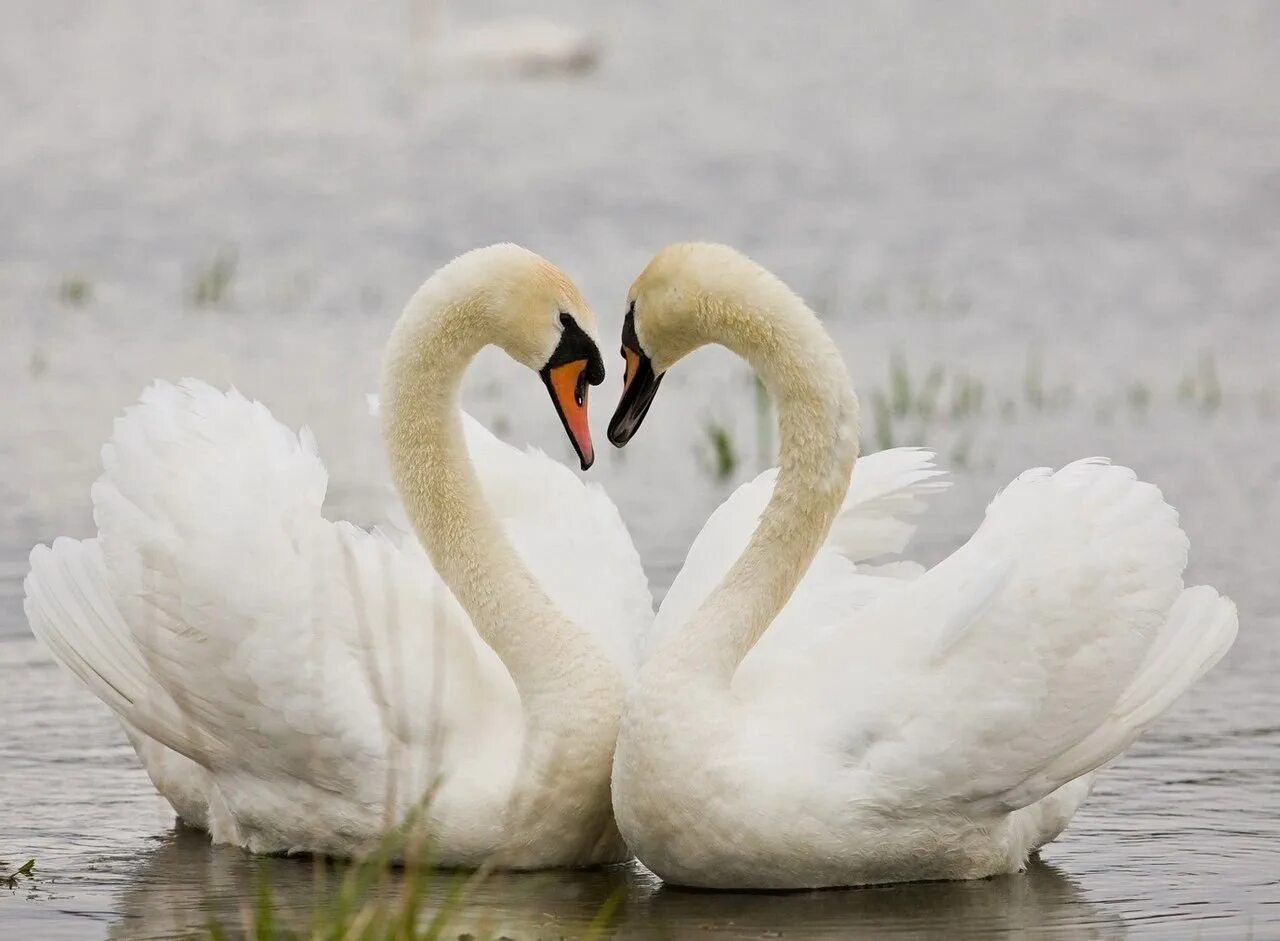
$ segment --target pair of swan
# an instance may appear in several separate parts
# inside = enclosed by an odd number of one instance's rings
[[[663,249],[632,286],[623,335],[624,391],[608,435],[620,447],[636,433],[666,372],[697,347],[719,342],[750,361],[779,409],[780,467],[739,488],[707,521],[655,619],[641,562],[610,499],[543,455],[506,446],[459,410],[459,382],[472,356],[491,343],[540,375],[585,468],[593,461],[586,395],[604,377],[595,319],[570,281],[543,259],[511,244],[456,258],[421,286],[392,331],[380,398],[383,434],[409,530],[365,530],[321,517],[326,478],[310,435],[283,429],[260,404],[193,382],[154,385],[117,424],[92,494],[99,536],[35,549],[25,605],[33,631],[119,716],[152,780],[185,822],[255,851],[360,854],[418,807],[441,865],[586,866],[637,856],[664,879],[691,886],[776,889],[983,876],[1020,870],[1029,853],[1059,834],[1089,791],[1094,771],[1119,753],[1230,647],[1236,631],[1235,607],[1209,587],[1182,588],[1188,541],[1156,488],[1099,459],[1025,473],[998,495],[973,539],[933,569],[872,561],[903,549],[925,497],[944,486],[928,452],[901,448],[858,459],[858,408],[843,361],[813,313],[777,279],[730,248],[692,243]]]

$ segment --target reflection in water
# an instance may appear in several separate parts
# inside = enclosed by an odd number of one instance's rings
[[[654,925],[674,937],[706,927],[728,927],[753,935],[776,932],[806,936],[823,935],[847,938],[873,938],[900,933],[934,937],[941,930],[985,936],[1009,931],[1058,929],[1074,938],[1120,938],[1126,934],[1119,918],[1108,916],[1087,901],[1077,884],[1059,869],[1035,859],[1023,874],[966,882],[924,883],[788,894],[707,893],[660,887],[648,899],[644,909]]]
[[[464,893],[464,901],[449,918],[446,938],[469,933],[477,937],[571,938],[582,934],[615,894],[621,899],[610,925],[614,937],[696,938],[727,929],[746,936],[879,937],[890,934],[931,936],[940,930],[981,936],[1032,929],[1077,938],[1120,938],[1126,934],[1121,921],[1088,902],[1075,882],[1055,867],[1035,860],[1025,874],[961,883],[932,883],[799,893],[731,893],[690,891],[665,886],[637,864],[590,872],[496,873]],[[233,932],[244,928],[261,878],[269,885],[278,923],[299,928],[309,925],[315,910],[328,904],[340,874],[336,866],[312,858],[257,859],[234,847],[210,847],[204,833],[179,828],[166,835],[122,894],[119,917],[108,937],[121,941],[183,937],[215,921]],[[442,909],[466,874],[439,873],[427,891],[423,922]],[[386,893],[396,893],[400,877],[394,873]]]
[[[109,937],[125,941],[182,936],[215,921],[233,932],[244,928],[262,879],[269,888],[277,923],[296,928],[307,927],[317,909],[325,911],[342,877],[342,865],[315,858],[258,858],[231,846],[210,847],[206,834],[179,827],[165,837],[121,897],[121,919],[113,925]],[[569,936],[582,930],[617,891],[631,899],[649,891],[637,868],[617,867],[607,870],[580,872],[495,873],[478,883],[461,889],[461,903],[448,920],[450,936],[467,933],[480,937],[508,935],[515,938]],[[430,875],[420,922],[424,924],[457,896],[469,873],[441,872]],[[389,884],[373,890],[391,899],[402,885],[402,873],[392,871]]]

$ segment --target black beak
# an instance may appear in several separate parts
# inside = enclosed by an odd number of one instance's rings
[[[644,353],[624,346],[623,353],[628,365],[628,376],[623,393],[608,428],[608,436],[611,443],[620,448],[628,443],[643,421],[652,403],[662,379],[662,375],[655,375],[651,360]]]

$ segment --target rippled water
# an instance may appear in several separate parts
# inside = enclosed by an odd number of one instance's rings
[[[537,80],[432,78],[421,10],[398,2],[0,2],[0,194],[0,857],[0,874],[35,856],[38,879],[0,888],[0,937],[173,938],[216,916],[234,921],[254,890],[255,862],[174,827],[107,712],[35,646],[21,614],[21,580],[32,543],[91,532],[87,493],[111,419],[155,375],[235,383],[292,424],[311,423],[332,472],[329,512],[367,522],[377,517],[382,461],[361,393],[374,387],[379,346],[400,303],[433,267],[464,248],[503,238],[525,242],[577,276],[610,334],[619,327],[624,288],[653,250],[673,238],[714,237],[745,247],[793,283],[823,314],[848,357],[867,405],[868,444],[931,443],[958,480],[921,531],[919,555],[932,561],[964,539],[993,491],[1022,468],[1102,452],[1135,467],[1180,507],[1193,545],[1191,579],[1212,582],[1239,601],[1242,635],[1229,658],[1107,773],[1069,831],[1026,874],[980,882],[775,896],[694,894],[662,888],[643,871],[495,877],[459,913],[459,929],[527,938],[573,936],[620,886],[620,934],[812,937],[1047,930],[1068,937],[1280,937],[1280,591],[1275,580],[1280,441],[1280,108],[1280,8],[1270,4],[1076,4],[1052,12],[1013,3],[743,3],[545,4],[540,14],[596,31],[603,51],[596,72]],[[727,356],[707,352],[672,375],[636,443],[592,469],[621,504],[660,595],[706,513],[770,451],[746,371]],[[517,366],[486,355],[470,377],[468,407],[506,436],[568,453],[554,415]],[[306,911],[316,878],[311,861],[273,860],[270,878],[287,910]],[[515,1],[467,7],[477,21],[515,12]],[[599,392],[596,427],[616,390],[616,376]]]

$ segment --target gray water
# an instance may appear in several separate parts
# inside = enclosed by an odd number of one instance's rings
[[[1105,775],[1070,829],[1026,874],[978,882],[778,896],[673,892],[635,866],[607,873],[495,876],[459,912],[457,929],[527,938],[574,936],[619,887],[618,933],[686,937],[1043,933],[1072,937],[1280,937],[1280,595],[1274,547],[1280,515],[1280,264],[1280,7],[1264,2],[1103,4],[755,2],[544,3],[538,15],[591,30],[600,38],[599,68],[577,75],[466,77],[432,71],[423,11],[404,0],[295,2],[12,0],[0,3],[0,404],[0,875],[34,856],[37,878],[0,886],[0,937],[169,938],[199,930],[211,915],[235,925],[254,892],[257,864],[244,854],[175,828],[109,714],[32,641],[20,608],[26,554],[35,542],[92,532],[87,494],[111,420],[151,378],[191,375],[242,388],[292,425],[312,424],[331,472],[330,515],[375,522],[384,480],[375,429],[363,412],[385,334],[402,301],[437,264],[473,245],[510,238],[545,253],[575,276],[614,337],[626,287],[654,249],[673,239],[718,238],[749,250],[811,299],[846,353],[865,403],[867,445],[931,444],[957,480],[921,528],[918,557],[932,562],[964,540],[997,487],[1024,468],[1104,452],[1161,485],[1192,539],[1191,580],[1213,582],[1240,604],[1241,636],[1231,655]],[[771,439],[744,366],[712,351],[678,367],[628,451],[605,449],[592,473],[619,501],[660,597],[703,519],[731,487],[769,461]],[[467,407],[502,434],[571,457],[552,411],[518,366],[487,354],[469,376]],[[304,913],[315,898],[312,861],[272,860],[269,875],[283,909]],[[514,0],[451,11],[456,20],[492,20],[518,11]],[[617,368],[595,399],[599,430],[617,392]]]

